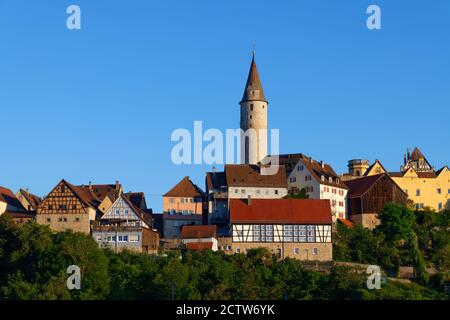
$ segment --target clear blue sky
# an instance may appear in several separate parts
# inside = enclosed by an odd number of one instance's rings
[[[161,194],[187,174],[204,189],[204,172],[211,167],[195,165],[175,166],[170,161],[171,133],[176,128],[192,128],[194,120],[202,120],[207,128],[236,128],[239,124],[239,107],[250,62],[252,45],[256,43],[256,58],[266,96],[269,101],[269,128],[280,128],[281,152],[302,152],[329,163],[339,172],[346,170],[347,161],[352,158],[380,159],[389,170],[398,171],[406,147],[418,146],[437,168],[450,162],[450,0],[423,1],[351,0],[278,1],[245,0],[148,1],[66,0],[0,0],[0,185],[12,188],[28,187],[34,193],[45,196],[62,177],[75,184],[122,182],[126,191],[145,191],[149,205],[157,211],[161,210]],[[70,32],[66,27],[66,7],[71,4],[79,4],[82,12],[82,30]],[[369,4],[378,4],[382,10],[382,31],[369,31],[366,27],[366,9]]]

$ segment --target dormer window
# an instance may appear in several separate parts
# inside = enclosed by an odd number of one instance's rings
[[[325,179],[324,175],[321,175],[321,180],[324,181],[325,181]]]
[[[332,177],[329,177],[329,182],[332,183]]]

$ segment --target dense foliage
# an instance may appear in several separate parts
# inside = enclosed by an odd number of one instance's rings
[[[337,225],[337,232],[334,242],[334,259],[338,261],[350,261],[362,263],[380,265],[389,275],[397,275],[400,266],[414,266],[416,280],[423,285],[428,285],[440,290],[444,290],[444,285],[450,281],[450,211],[436,212],[428,209],[415,212],[408,208],[388,203],[380,216],[381,224],[372,231],[357,225],[353,228],[349,228],[343,225]],[[437,273],[430,277],[427,270],[431,268]]]
[[[306,270],[299,261],[290,259],[278,262],[266,249],[254,249],[245,254],[226,255],[222,252],[214,252],[210,251],[181,253],[174,251],[156,256],[124,252],[119,254],[98,247],[95,241],[89,236],[68,231],[60,233],[51,232],[47,227],[31,222],[19,227],[4,217],[0,217],[0,298],[5,299],[447,299],[448,297],[439,291],[415,284],[403,284],[389,281],[379,290],[368,290],[366,285],[367,275],[355,273],[344,267],[334,267],[329,274]],[[70,265],[79,265],[82,273],[81,290],[68,290],[66,284],[67,277],[66,268]],[[423,244],[418,240],[418,248]],[[362,247],[356,250],[366,250]]]

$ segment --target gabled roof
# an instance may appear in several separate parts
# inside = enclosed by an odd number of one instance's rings
[[[349,188],[348,197],[350,198],[359,197],[366,193],[384,174],[376,174],[378,175],[374,175],[362,177],[355,179],[349,180],[344,182],[347,186]]]
[[[162,196],[165,197],[202,197],[204,196],[204,192],[196,185],[190,180],[189,176],[186,176],[177,184],[170,190]]]
[[[265,98],[259,75],[258,73],[254,55],[253,55],[251,64],[246,84],[244,92],[243,97],[240,103],[247,101],[262,101],[267,102],[266,98]]]
[[[370,190],[376,182],[384,177],[386,177],[391,180],[394,184],[398,186],[395,182],[390,176],[390,175],[386,173],[381,173],[383,174],[372,175],[346,181],[344,183],[348,186],[349,190],[348,194],[348,198],[354,198],[363,196],[366,192]]]
[[[445,166],[440,169],[436,172],[436,175],[439,176],[445,169],[450,170],[450,168],[449,167],[445,165]]]
[[[364,176],[367,176],[371,171],[377,164],[381,167],[384,172],[386,173],[387,171],[382,164],[377,158],[373,164],[369,166],[369,168],[365,171]]]
[[[135,206],[143,210],[146,210],[147,208],[145,197],[145,194],[142,192],[129,192],[124,194],[131,202]]]
[[[107,196],[114,202],[117,198],[117,194],[116,187],[121,185],[87,185],[76,186],[70,183],[63,178],[52,190],[49,194],[53,193],[57,188],[60,184],[64,184],[85,206],[90,207],[97,210],[102,200]],[[43,202],[47,199],[45,199],[41,202]]]
[[[23,196],[32,207],[35,208],[39,205],[42,200],[39,196],[33,194],[26,190],[20,188],[19,193],[23,195]]]
[[[266,167],[259,165],[242,164],[236,165],[229,164],[225,166],[225,173],[227,185],[229,187],[260,187],[275,188],[287,188],[287,180],[284,166],[280,166],[276,174],[263,174]]]
[[[180,237],[183,239],[192,239],[211,238],[216,237],[217,233],[217,226],[215,225],[186,225],[182,226]]]
[[[236,199],[230,199],[230,219],[231,223],[249,223],[300,224],[331,224],[332,220],[331,209],[329,200],[295,199],[251,199],[250,204],[248,200]]]
[[[10,189],[3,187],[0,186],[0,201],[5,203],[20,210],[25,210],[25,209],[16,196]]]
[[[208,190],[219,190],[223,187],[226,187],[227,185],[225,172],[221,171],[223,172],[207,172],[206,175],[206,185]]]
[[[152,215],[144,211],[138,207],[133,204],[125,194],[121,194],[114,202],[107,212],[105,212],[102,216],[102,218],[107,216],[108,213],[114,208],[115,204],[121,200],[121,199],[127,204],[137,217],[149,226],[151,226]]]
[[[415,160],[424,159],[426,160],[425,156],[422,153],[416,146],[413,151],[410,155],[410,159]]]

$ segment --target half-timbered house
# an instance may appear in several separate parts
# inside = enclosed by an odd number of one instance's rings
[[[267,248],[282,258],[290,257],[301,260],[332,261],[332,248],[331,235],[332,218],[329,200],[287,199],[230,199],[230,220],[232,232],[232,250],[237,253],[243,253],[250,249],[261,247]]]
[[[121,193],[121,187],[119,183],[108,185],[90,185],[75,186],[63,179],[58,184],[45,198],[37,207],[36,220],[39,224],[49,225],[52,230],[59,231],[70,229],[76,232],[90,233],[90,224],[112,205],[108,203],[114,202]]]
[[[100,246],[108,247],[117,252],[125,250],[147,253],[156,253],[159,246],[159,236],[157,232],[152,229],[152,219],[151,215],[140,208],[134,205],[127,195],[122,194],[105,213],[103,216],[92,224],[92,235]]]

